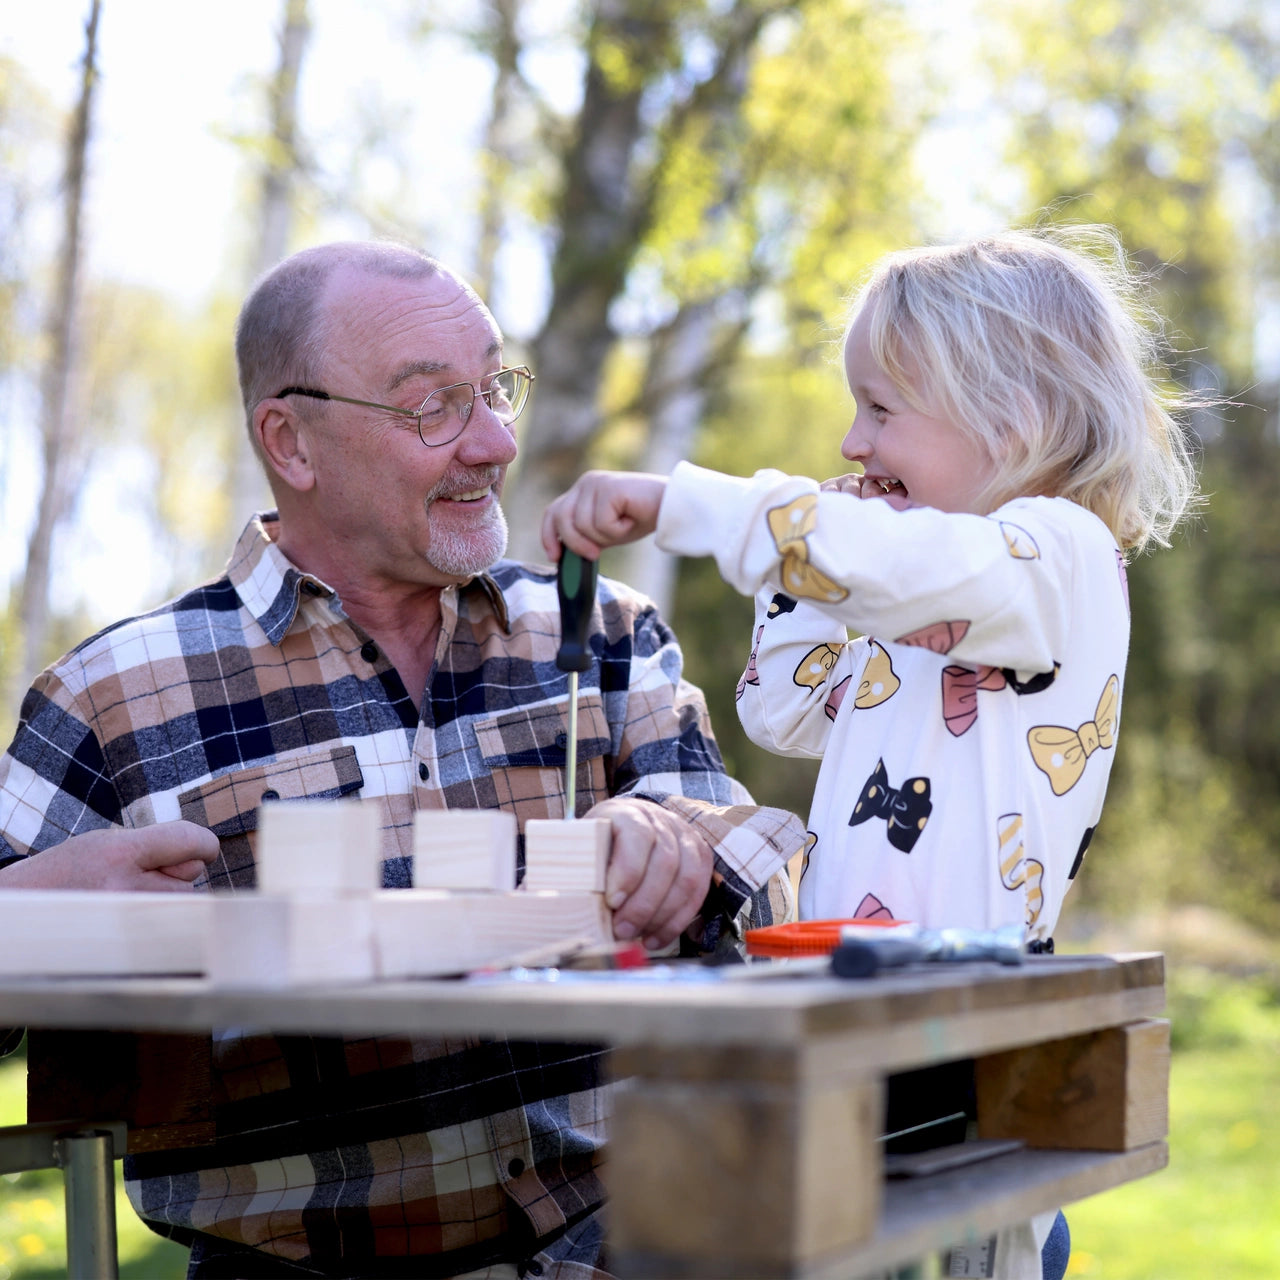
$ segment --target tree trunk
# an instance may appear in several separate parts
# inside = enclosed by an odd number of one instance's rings
[[[552,267],[552,293],[547,321],[533,346],[533,361],[538,380],[527,421],[520,424],[522,461],[503,502],[511,525],[511,554],[540,561],[538,529],[544,507],[579,475],[584,450],[600,426],[598,396],[604,363],[615,336],[607,312],[622,288],[650,214],[650,185],[637,180],[638,152],[647,132],[640,111],[643,90],[666,60],[674,23],[665,8],[645,0],[599,0],[588,39],[589,64],[576,135],[566,160],[558,223],[560,236]],[[625,48],[632,74],[612,77],[601,67],[600,49]]]
[[[500,248],[513,158],[509,136],[514,95],[519,79],[518,61],[520,50],[515,27],[520,0],[491,0],[489,28],[484,43],[495,67],[495,79],[491,99],[491,109],[484,136],[482,161],[482,186],[479,204],[480,223],[473,284],[479,295],[491,303],[495,282],[497,257]]]
[[[67,141],[62,234],[46,328],[47,353],[40,380],[40,421],[43,461],[43,482],[19,597],[21,659],[18,668],[19,687],[25,688],[44,662],[49,623],[52,547],[56,530],[69,511],[82,474],[79,424],[84,413],[76,394],[79,371],[82,225],[87,152],[91,130],[91,113],[98,74],[96,62],[100,0],[92,0],[86,21],[80,92]]]
[[[297,123],[298,83],[310,30],[307,0],[284,0],[283,25],[280,36],[278,65],[269,89],[270,130],[261,179],[256,254],[251,268],[254,280],[286,256],[294,214],[294,194],[301,165],[298,152]],[[236,537],[251,512],[272,506],[269,487],[246,427],[235,434],[231,462],[230,504],[226,542]]]

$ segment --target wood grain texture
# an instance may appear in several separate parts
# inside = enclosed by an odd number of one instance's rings
[[[414,817],[414,886],[419,889],[447,889],[509,892],[516,888],[516,821],[513,814],[497,810],[418,810]]]
[[[611,914],[599,893],[538,893],[522,889],[507,893],[453,893],[436,890],[391,891],[374,896],[372,907],[378,974],[384,979],[440,976],[513,963],[525,954],[558,946],[569,952],[575,945],[590,946],[612,943]]]
[[[278,988],[283,989],[326,983],[364,983],[376,976],[370,905],[373,895],[337,894],[279,896],[265,893],[210,894],[213,904],[208,971],[210,982],[216,987]]]
[[[381,845],[380,814],[376,805],[358,800],[276,800],[260,806],[256,852],[258,890],[268,894],[285,895],[295,892],[348,894],[371,893],[381,886]]]
[[[190,893],[9,889],[0,891],[0,976],[35,976],[200,974],[204,972],[211,911],[209,895]]]
[[[681,1258],[694,1275],[786,1274],[799,1263],[870,1239],[877,1223],[881,1196],[880,1153],[876,1139],[882,1107],[881,1081],[854,1074],[840,1079],[804,1080],[802,1068],[789,1068],[772,1053],[758,1065],[749,1050],[738,1054],[733,1074],[710,1080],[696,1050],[662,1052],[649,1059],[639,1047],[628,1052],[620,1069],[634,1073],[616,1090],[611,1149],[626,1155],[609,1163],[606,1174],[611,1199],[610,1246],[624,1255]]]
[[[607,820],[584,818],[580,819],[529,819],[525,825],[525,868],[524,887],[530,890],[603,893],[613,827]]]
[[[1128,1151],[1164,1138],[1168,1133],[1169,1023],[1161,1019],[1149,1019],[979,1058],[976,1065],[980,1135],[993,1138],[1016,1137],[1037,1148]]]

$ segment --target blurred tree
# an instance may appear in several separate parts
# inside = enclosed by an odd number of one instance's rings
[[[82,266],[82,215],[94,96],[98,78],[97,45],[100,0],[92,0],[86,22],[79,95],[67,139],[63,199],[63,221],[52,292],[45,325],[46,349],[42,358],[39,423],[43,469],[40,494],[19,593],[17,643],[21,657],[17,665],[19,684],[26,684],[39,668],[49,623],[51,553],[55,531],[66,516],[81,481],[84,465],[85,436],[81,428],[85,406],[78,397],[82,332],[79,310]]]
[[[1016,108],[1009,152],[1026,183],[1026,206],[1068,221],[1105,221],[1117,226],[1131,252],[1147,266],[1174,345],[1173,373],[1187,389],[1219,388],[1242,401],[1226,411],[1193,415],[1210,507],[1191,537],[1179,538],[1174,554],[1145,557],[1130,567],[1133,633],[1122,742],[1107,811],[1079,886],[1085,899],[1110,912],[1160,908],[1170,902],[1209,900],[1271,924],[1280,923],[1280,805],[1273,786],[1280,764],[1280,529],[1274,494],[1280,447],[1274,430],[1276,390],[1255,378],[1254,343],[1262,304],[1275,305],[1278,261],[1273,235],[1280,194],[1276,123],[1280,35],[1254,0],[1214,9],[1176,0],[1155,10],[1137,0],[1099,5],[1083,0],[1000,8],[1008,45],[998,52],[1003,92]]]
[[[277,67],[266,89],[268,124],[266,133],[258,139],[242,139],[242,145],[252,149],[257,168],[256,235],[251,255],[250,280],[255,280],[287,255],[291,248],[290,237],[295,219],[295,190],[305,166],[301,157],[297,122],[298,93],[302,64],[311,30],[307,0],[283,0]],[[269,488],[243,423],[230,437],[230,500],[224,541],[229,544],[239,533],[247,513],[270,505]]]

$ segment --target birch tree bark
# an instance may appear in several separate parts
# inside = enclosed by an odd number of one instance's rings
[[[303,166],[299,152],[297,111],[300,74],[311,30],[307,0],[283,0],[283,24],[280,32],[278,65],[268,88],[269,130],[264,140],[257,217],[258,227],[250,278],[255,279],[286,256],[295,213],[295,192]],[[230,470],[230,502],[225,542],[236,537],[250,512],[271,506],[270,490],[245,427],[234,434]]]
[[[79,94],[67,140],[63,192],[62,231],[45,331],[47,352],[41,369],[39,422],[43,467],[42,486],[19,595],[21,659],[17,669],[18,688],[25,688],[44,663],[46,639],[49,631],[52,553],[55,532],[68,515],[83,474],[83,407],[77,397],[81,341],[80,308],[84,194],[94,98],[98,80],[97,39],[101,0],[92,0],[86,21]]]

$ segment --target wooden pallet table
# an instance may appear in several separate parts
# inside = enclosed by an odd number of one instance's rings
[[[281,1033],[467,1034],[611,1041],[619,1084],[608,1168],[611,1246],[618,1273],[635,1277],[857,1277],[902,1264],[1157,1170],[1167,1163],[1168,1024],[1158,1019],[1165,1001],[1163,957],[1144,955],[1029,957],[1024,965],[925,965],[859,982],[820,977],[708,981],[578,980],[560,983],[426,980],[259,990],[220,989],[200,978],[0,979],[0,1026],[203,1034],[217,1027],[250,1025]],[[884,1083],[890,1073],[957,1059],[975,1059],[981,1135],[1026,1139],[1020,1150],[930,1178],[885,1182],[878,1134]],[[116,1096],[104,1105],[131,1121],[130,1144],[163,1126],[164,1117],[127,1115],[136,1100]],[[99,1109],[64,1120],[120,1119]],[[181,1125],[199,1126],[188,1097]]]

